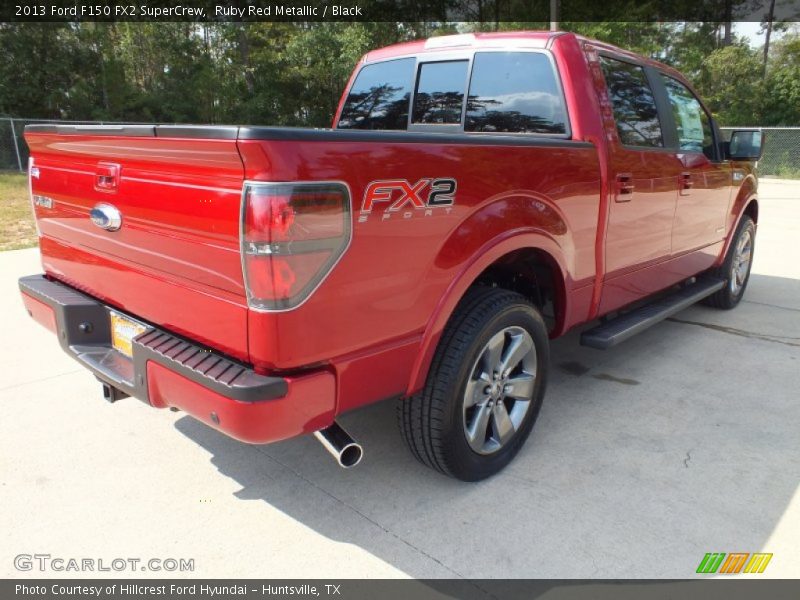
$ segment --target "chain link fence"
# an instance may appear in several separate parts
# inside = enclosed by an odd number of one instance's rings
[[[724,136],[728,139],[732,131],[742,129],[757,129],[763,132],[764,138],[764,151],[762,157],[758,163],[758,175],[763,176],[770,176],[782,178],[800,179],[800,127],[721,127]]]
[[[758,164],[759,175],[786,178],[800,179],[800,127],[722,127],[723,133],[727,138],[734,129],[758,129],[764,132],[765,138],[764,154]],[[24,125],[38,123],[83,124],[121,124],[116,122],[27,119],[0,117],[0,170],[14,170],[25,171],[28,160],[28,149],[23,138]]]

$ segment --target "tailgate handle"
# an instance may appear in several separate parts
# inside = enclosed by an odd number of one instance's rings
[[[95,175],[95,180],[94,184],[95,190],[110,193],[116,192],[119,184],[120,165],[111,163],[99,163]]]

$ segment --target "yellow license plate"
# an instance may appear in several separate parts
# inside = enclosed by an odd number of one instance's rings
[[[132,357],[132,339],[147,330],[148,326],[142,323],[112,311],[109,311],[112,345],[116,350],[129,357]]]

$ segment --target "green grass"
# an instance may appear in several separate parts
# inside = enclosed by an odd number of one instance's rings
[[[4,171],[0,171],[0,251],[18,249],[31,247],[37,245],[37,236],[28,193],[27,176],[23,173]]]
[[[794,166],[796,167],[785,165],[779,165],[775,170],[774,176],[779,178],[790,179],[800,179],[800,167]]]

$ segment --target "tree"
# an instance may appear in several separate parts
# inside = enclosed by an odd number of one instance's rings
[[[74,93],[81,65],[88,52],[78,43],[77,26],[65,24],[0,23],[0,55],[3,59],[0,63],[0,113],[16,115],[32,115],[48,118],[68,118],[71,97]]]
[[[764,125],[774,125],[795,126],[800,124],[800,36],[796,33],[788,36],[774,44],[774,50],[765,84],[766,93],[765,98]]]
[[[761,65],[757,52],[744,45],[732,45],[715,50],[703,61],[698,86],[713,113],[725,125],[755,125],[761,122],[763,112],[762,108],[763,86],[761,76]]]
[[[21,117],[89,120],[158,122],[242,123],[328,127],[348,78],[362,53],[393,43],[451,33],[488,30],[547,29],[547,22],[511,22],[504,19],[526,3],[531,18],[547,18],[547,5],[518,0],[469,0],[456,8],[474,20],[467,22],[427,21],[359,23],[330,22],[88,23],[58,24],[0,23],[0,113]],[[770,48],[756,51],[732,34],[730,46],[721,47],[722,21],[677,23],[636,20],[661,6],[660,0],[625,1],[631,22],[561,22],[560,27],[658,59],[681,70],[695,85],[724,124],[798,124],[800,74],[796,32],[770,43]],[[423,4],[402,0],[412,19],[424,13]],[[437,0],[441,15],[457,6],[454,0]],[[735,19],[747,0],[730,0]],[[713,0],[710,15],[720,15],[724,0]],[[775,0],[776,15],[783,1]],[[764,56],[769,67],[764,78]],[[586,5],[587,12],[599,8]]]

